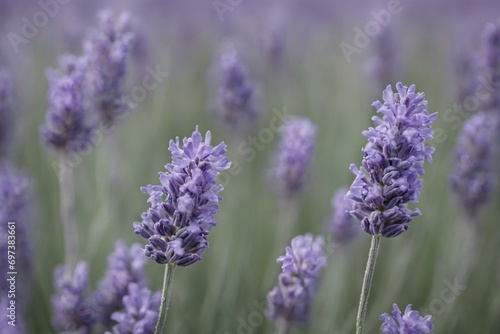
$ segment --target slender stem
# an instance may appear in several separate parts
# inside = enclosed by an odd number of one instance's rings
[[[169,305],[175,268],[177,266],[174,264],[165,265],[165,270],[162,291],[161,301],[158,318],[158,321],[155,328],[155,334],[163,334],[166,322],[167,313]]]
[[[377,257],[380,244],[380,236],[375,234],[372,238],[367,264],[364,277],[363,282],[359,305],[356,322],[356,334],[360,334],[363,332],[363,328],[367,310],[368,300],[372,283],[375,267]]]
[[[76,225],[74,199],[74,189],[73,170],[69,166],[59,177],[60,187],[60,208],[61,222],[64,234],[65,256],[65,264],[67,269],[72,270],[75,266],[79,255],[78,237]],[[60,157],[61,165],[65,164],[66,155],[61,153]]]

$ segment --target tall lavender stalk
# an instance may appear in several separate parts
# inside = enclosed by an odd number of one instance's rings
[[[405,232],[412,218],[421,214],[419,210],[412,211],[407,208],[408,201],[418,202],[422,182],[420,178],[424,173],[423,165],[425,160],[431,161],[434,148],[425,145],[425,139],[432,139],[431,123],[437,119],[437,113],[429,115],[427,111],[427,102],[423,93],[415,93],[415,86],[406,87],[400,83],[396,84],[397,92],[393,92],[389,85],[383,94],[384,104],[378,101],[372,104],[383,117],[373,116],[375,127],[363,132],[364,136],[368,137],[368,143],[363,149],[363,159],[360,169],[352,163],[351,168],[356,177],[346,197],[354,201],[354,207],[350,214],[361,221],[361,226],[364,231],[372,236],[372,240],[361,293],[356,323],[356,334],[362,334],[370,290],[380,243],[381,237],[392,238]]]
[[[225,156],[226,146],[223,142],[215,147],[211,145],[211,132],[207,132],[204,140],[197,127],[190,138],[183,138],[182,145],[178,139],[170,141],[169,146],[173,161],[165,166],[166,172],[159,172],[161,185],[149,185],[140,189],[149,195],[148,201],[152,207],[141,215],[142,221],[133,224],[136,233],[149,240],[144,250],[145,255],[157,263],[165,265],[165,272],[159,316],[155,331],[156,334],[163,333],[172,287],[174,271],[177,266],[185,267],[193,264],[201,259],[201,255],[208,247],[207,237],[211,230],[216,224],[214,216],[219,208],[218,203],[222,198],[217,194],[223,189],[222,185],[217,185],[215,181],[220,172],[229,168],[231,164]]]
[[[45,124],[41,127],[40,132],[44,144],[58,153],[61,166],[67,166],[66,162],[72,154],[76,154],[89,145],[93,127],[89,121],[85,106],[84,93],[84,86],[87,63],[86,59],[67,56],[61,59],[60,64],[62,69],[58,72],[50,70],[47,74],[49,82],[49,92],[47,97],[49,105],[46,115]],[[71,167],[66,167],[59,173],[61,210],[61,220],[64,233],[65,245],[66,265],[70,268],[74,266],[78,258],[78,240],[74,209],[74,196],[73,171]]]

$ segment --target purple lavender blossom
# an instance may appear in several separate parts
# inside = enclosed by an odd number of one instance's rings
[[[222,198],[217,194],[223,189],[222,185],[217,185],[215,181],[220,172],[229,168],[231,164],[224,155],[226,151],[226,146],[223,142],[215,147],[211,146],[211,132],[207,131],[204,142],[197,126],[191,137],[183,140],[181,148],[178,136],[175,141],[171,140],[168,148],[172,155],[172,163],[165,165],[166,171],[159,173],[161,185],[142,187],[142,191],[150,196],[148,201],[151,205],[150,209],[142,214],[142,223],[134,222],[135,233],[139,234],[149,241],[144,250],[145,254],[157,263],[162,264],[172,263],[181,266],[188,266],[200,260],[202,254],[208,247],[207,237],[210,231],[216,224],[214,216],[218,209],[218,203]]]
[[[494,109],[498,111],[500,107],[500,26],[492,24],[487,25],[483,34],[483,55],[482,62],[480,65],[486,78],[487,83],[492,93],[488,102],[484,107],[486,109]]]
[[[87,78],[89,87],[89,97],[92,102],[92,106],[101,121],[107,126],[111,126],[117,117],[127,111],[128,105],[124,99],[124,95],[121,88],[124,81],[126,70],[126,62],[134,35],[129,31],[130,21],[130,15],[127,13],[123,13],[117,18],[113,17],[113,13],[107,10],[99,12],[99,30],[92,33],[84,44],[85,54],[89,62],[89,70],[87,74]]]
[[[256,110],[253,105],[254,85],[249,82],[247,72],[236,52],[232,51],[222,55],[220,73],[221,76],[216,103],[216,113],[223,122],[231,126],[235,126],[243,122],[254,119],[256,115]]]
[[[47,75],[49,82],[49,90],[48,97],[49,107],[47,111],[45,124],[41,128],[41,136],[45,144],[49,147],[59,152],[64,153],[81,150],[89,143],[93,128],[89,120],[89,116],[86,111],[85,92],[84,84],[87,67],[87,63],[85,58],[79,58],[72,56],[65,56],[60,60],[61,71],[48,71]]]
[[[424,317],[420,316],[419,312],[415,310],[411,310],[411,303],[406,308],[403,315],[396,304],[393,304],[393,317],[386,313],[382,314],[379,319],[383,321],[381,327],[383,334],[424,334],[431,333],[434,327],[429,314]]]
[[[464,122],[457,139],[457,146],[455,152],[455,171],[450,180],[452,188],[457,196],[459,202],[465,209],[470,218],[474,218],[477,214],[479,207],[487,203],[491,196],[492,191],[496,183],[496,175],[494,171],[495,153],[496,153],[494,143],[500,123],[498,113],[481,111]]]
[[[268,303],[267,315],[279,327],[283,327],[287,328],[294,322],[301,324],[307,324],[309,320],[311,307],[321,269],[326,265],[326,256],[324,252],[324,240],[318,236],[315,240],[311,234],[295,237],[291,242],[291,247],[286,247],[286,255],[278,257],[277,262],[282,264],[282,268],[283,272],[279,275],[279,281],[278,286],[268,293],[267,297]]]
[[[362,228],[366,233],[373,235],[381,235],[388,238],[397,236],[406,231],[412,218],[421,214],[419,210],[412,211],[407,208],[406,203],[410,201],[417,202],[419,197],[422,182],[420,178],[424,173],[423,164],[425,160],[431,161],[434,148],[425,145],[425,139],[432,139],[431,123],[437,119],[437,113],[429,115],[427,111],[427,102],[423,93],[415,93],[415,85],[407,87],[398,82],[396,94],[392,90],[392,86],[388,86],[383,95],[384,103],[378,101],[372,104],[383,117],[373,116],[375,127],[363,132],[364,136],[368,137],[368,143],[364,148],[362,165],[359,169],[353,163],[350,168],[356,177],[346,197],[352,199],[355,203],[351,215],[360,220]]]
[[[114,252],[108,258],[108,267],[104,277],[99,283],[98,288],[94,294],[94,300],[100,322],[107,328],[111,323],[111,315],[115,312],[123,309],[123,298],[128,292],[128,287],[130,283],[134,283],[141,287],[146,286],[146,280],[143,273],[143,269],[146,259],[144,256],[139,244],[135,244],[128,248],[123,241],[117,241]]]
[[[375,83],[381,89],[392,82],[397,64],[397,47],[395,47],[395,43],[392,31],[389,26],[382,30],[380,34],[377,34],[374,40],[374,54],[369,65],[369,69]]]
[[[334,243],[345,244],[352,240],[358,233],[358,225],[354,223],[354,218],[348,213],[352,210],[354,202],[351,200],[344,197],[347,192],[347,188],[339,188],[336,192],[332,200],[332,205],[333,213],[330,226],[332,239]]]
[[[281,139],[279,147],[278,163],[275,172],[276,176],[280,181],[285,193],[290,196],[298,192],[302,187],[305,181],[307,172],[307,168],[314,152],[315,146],[315,142],[316,128],[314,124],[306,118],[297,117],[286,122],[281,129]]]
[[[64,266],[60,266],[55,269],[55,280],[56,294],[52,297],[52,301],[54,312],[53,322],[55,329],[59,332],[79,334],[89,334],[95,322],[95,313],[87,296],[88,278],[89,268],[87,262],[79,262],[76,266],[73,276],[66,270]]]
[[[112,319],[118,323],[113,328],[112,334],[152,334],[158,318],[158,310],[160,303],[160,293],[152,294],[150,290],[135,283],[130,283],[128,287],[128,293],[123,299],[124,311],[112,313]],[[111,334],[110,332],[106,332],[106,334]]]
[[[1,70],[0,73],[0,154],[4,155],[8,147],[10,134],[12,125],[13,111],[13,93],[12,80],[11,76],[9,72],[5,70]]]

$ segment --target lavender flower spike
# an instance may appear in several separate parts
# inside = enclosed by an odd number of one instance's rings
[[[118,324],[113,327],[112,334],[149,334],[153,333],[154,327],[158,317],[158,308],[160,304],[160,294],[158,293],[152,294],[150,290],[145,287],[141,287],[137,284],[131,282],[128,287],[128,293],[123,299],[124,311],[120,312],[116,312],[112,314],[112,320],[116,321]],[[106,334],[111,334],[110,332],[106,332]]]
[[[81,150],[89,143],[93,127],[90,123],[86,110],[84,89],[85,75],[87,68],[87,64],[85,58],[78,58],[71,56],[67,56],[62,58],[60,63],[62,70],[61,72],[49,71],[47,75],[49,82],[49,90],[48,97],[49,107],[47,111],[45,124],[40,129],[42,139],[47,146],[61,153]]]
[[[495,147],[494,143],[500,123],[498,113],[481,111],[465,121],[457,139],[457,146],[455,152],[455,171],[450,179],[452,188],[456,195],[460,203],[465,209],[470,218],[474,218],[477,214],[479,207],[487,203],[490,198],[493,189],[496,183],[496,175],[494,171],[495,153]]]
[[[281,181],[283,189],[289,197],[301,189],[305,181],[307,168],[314,152],[315,146],[315,142],[316,128],[314,124],[306,118],[300,118],[298,117],[286,122],[281,129],[282,138],[280,142],[279,149],[278,164],[275,171],[277,178]]]
[[[0,154],[3,155],[7,149],[8,145],[11,140],[9,140],[9,136],[11,131],[11,122],[13,114],[13,98],[12,79],[9,71],[1,70],[0,73]]]
[[[176,264],[180,266],[188,266],[200,260],[202,254],[208,247],[207,237],[210,231],[216,224],[214,216],[218,209],[218,203],[222,198],[217,194],[223,189],[222,185],[217,185],[215,181],[220,172],[229,168],[231,164],[225,156],[226,146],[223,142],[213,148],[211,144],[211,132],[207,131],[204,142],[197,126],[191,137],[183,139],[182,146],[178,139],[170,141],[169,150],[172,155],[172,163],[165,165],[166,171],[159,173],[161,185],[142,187],[142,191],[150,196],[148,201],[151,205],[150,209],[142,214],[142,223],[134,222],[134,232],[149,240],[144,251],[146,255],[159,264]]]
[[[420,178],[424,173],[423,164],[425,160],[431,161],[434,148],[425,145],[425,139],[432,139],[431,123],[437,119],[437,113],[429,115],[427,111],[427,102],[423,93],[415,93],[415,86],[406,87],[400,83],[396,84],[397,92],[393,92],[390,84],[383,93],[384,104],[378,101],[372,104],[383,117],[373,116],[375,127],[363,132],[364,136],[368,137],[368,143],[363,149],[363,160],[360,168],[352,164],[350,168],[356,177],[346,197],[355,201],[351,215],[360,220],[362,229],[367,233],[375,236],[381,235],[388,238],[397,236],[409,229],[407,225],[415,216],[421,215],[418,210],[412,211],[407,208],[406,203],[410,201],[417,202],[419,197],[422,182]]]
[[[286,255],[278,257],[277,262],[282,264],[282,268],[283,272],[279,275],[279,281],[278,286],[268,293],[267,298],[268,304],[267,315],[279,328],[289,328],[294,321],[300,324],[307,324],[309,320],[311,306],[319,277],[321,269],[326,265],[326,256],[324,252],[324,240],[318,236],[315,240],[311,234],[295,237],[291,242],[291,247],[286,247]]]
[[[134,35],[129,31],[130,19],[129,13],[122,13],[118,18],[114,18],[111,11],[101,11],[99,14],[100,25],[99,30],[90,35],[84,44],[85,54],[89,61],[89,69],[87,77],[89,88],[89,93],[93,108],[97,114],[101,122],[107,126],[111,126],[117,117],[127,111],[128,106],[124,99],[124,95],[121,88],[124,81],[126,70],[126,62]]]
[[[385,313],[380,316],[380,320],[384,321],[381,327],[383,334],[424,334],[431,333],[434,327],[429,314],[424,317],[420,316],[420,312],[411,309],[411,303],[406,308],[403,315],[396,304],[393,304],[393,317]]]
[[[336,192],[332,200],[333,213],[330,226],[331,234],[333,242],[340,244],[345,244],[352,240],[358,234],[358,226],[354,222],[353,218],[349,213],[352,209],[354,202],[351,200],[344,197],[348,189],[345,188],[339,188]]]
[[[54,310],[54,319],[53,321],[56,331],[65,333],[84,334],[90,333],[94,324],[95,316],[94,311],[87,296],[88,276],[89,269],[87,262],[79,262],[76,266],[73,277],[71,277],[64,267],[60,266],[55,269],[55,283],[57,294],[52,297],[52,302]]]
[[[105,276],[99,283],[98,288],[94,294],[94,300],[97,311],[98,309],[99,322],[107,328],[111,323],[111,315],[115,312],[123,309],[123,298],[128,292],[129,284],[133,283],[141,287],[146,286],[146,280],[143,273],[143,268],[146,260],[140,247],[139,244],[135,244],[128,248],[122,240],[116,242],[115,250],[108,258],[108,267]]]
[[[252,120],[256,115],[256,111],[253,105],[254,86],[248,81],[246,69],[241,62],[236,52],[232,51],[224,54],[221,59],[221,80],[216,103],[216,113],[223,122],[231,126],[235,126],[244,121]]]

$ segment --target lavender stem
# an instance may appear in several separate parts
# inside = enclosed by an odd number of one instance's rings
[[[165,270],[162,291],[161,297],[161,301],[158,318],[158,321],[155,328],[155,334],[163,334],[165,326],[168,309],[170,301],[172,286],[176,264],[169,263],[165,265]]]
[[[65,256],[65,264],[67,269],[71,272],[75,266],[78,260],[78,238],[76,224],[74,202],[74,187],[73,172],[72,168],[67,168],[60,176],[59,180],[60,184],[60,208],[61,222],[64,234]],[[66,155],[64,152],[59,158],[62,165],[65,165]]]
[[[365,271],[359,305],[356,322],[356,334],[360,334],[363,332],[363,328],[367,310],[368,300],[372,283],[375,267],[376,262],[380,244],[380,235],[374,235],[372,238],[367,264]]]

